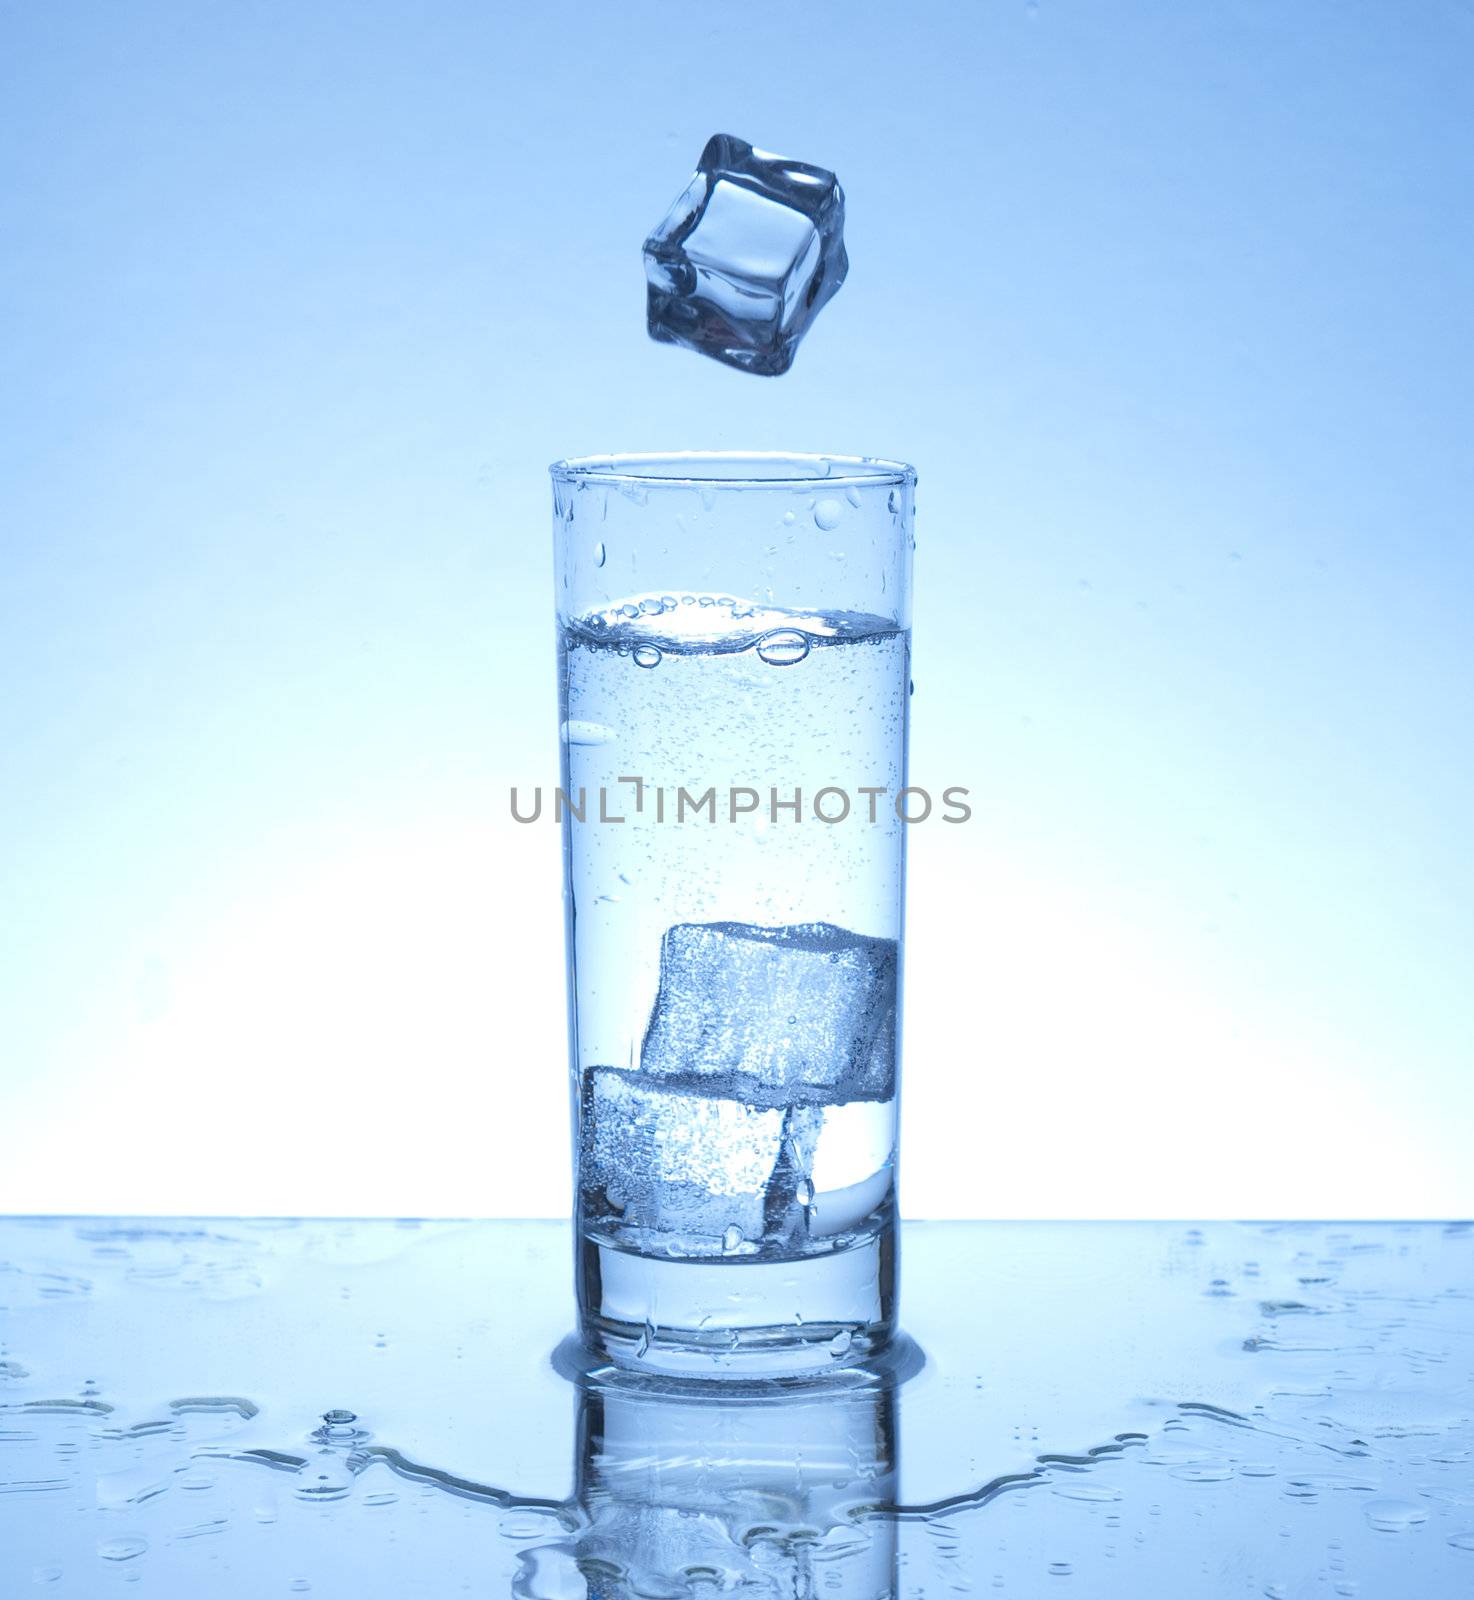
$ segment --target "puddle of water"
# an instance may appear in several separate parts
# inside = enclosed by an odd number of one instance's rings
[[[0,1223],[0,1569],[14,1594],[195,1596],[511,1594],[529,1600],[685,1595],[882,1600],[970,1593],[1217,1596],[1412,1595],[1428,1600],[1474,1594],[1474,1232],[1444,1227],[1113,1228],[913,1230],[907,1289],[931,1363],[908,1383],[744,1395],[555,1376],[545,1360],[568,1293],[558,1231],[544,1225],[182,1224]],[[516,1341],[475,1290],[501,1271],[539,1348],[518,1363]],[[1059,1265],[1089,1261],[1091,1303],[1074,1304]],[[230,1378],[217,1392],[160,1379]],[[1120,1294],[1115,1324],[1099,1295],[1115,1281]]]

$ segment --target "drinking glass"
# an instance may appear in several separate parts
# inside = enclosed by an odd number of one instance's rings
[[[579,1312],[585,1341],[616,1361],[674,1374],[795,1374],[856,1362],[881,1350],[895,1329],[897,1124],[906,822],[922,803],[907,787],[913,469],[860,457],[748,454],[589,457],[553,465],[562,765],[554,805],[563,823]]]

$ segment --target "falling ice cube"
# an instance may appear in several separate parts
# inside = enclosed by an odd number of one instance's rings
[[[833,172],[758,150],[731,135],[717,134],[708,141],[690,184],[644,245],[648,331],[655,340],[678,344],[755,374],[776,375],[788,370],[798,344],[818,313],[843,283],[849,265],[843,241],[844,195]]]
[[[737,923],[675,924],[662,939],[659,991],[642,1046],[641,1069],[647,1079],[656,1075],[757,1106],[832,1105],[853,1101],[890,1099],[895,1089],[895,1016],[897,997],[897,948],[895,940],[858,935],[824,922],[771,928]]]

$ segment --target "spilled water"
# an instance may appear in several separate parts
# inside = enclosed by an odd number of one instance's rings
[[[1464,1597],[1474,1593],[1474,1231],[1466,1227],[911,1226],[907,1231],[906,1319],[928,1362],[907,1380],[740,1396],[653,1390],[598,1374],[561,1378],[548,1359],[567,1323],[567,1233],[555,1225],[63,1221],[0,1222],[0,1594],[206,1596],[516,1595],[531,1600],[571,1597],[1063,1595]]]

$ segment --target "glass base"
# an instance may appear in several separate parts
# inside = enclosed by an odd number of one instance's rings
[[[843,1250],[779,1261],[662,1258],[633,1253],[592,1237],[579,1240],[578,1283],[582,1333],[590,1349],[626,1369],[681,1376],[750,1380],[814,1375],[869,1361],[885,1349],[895,1331],[896,1230],[889,1226]]]

